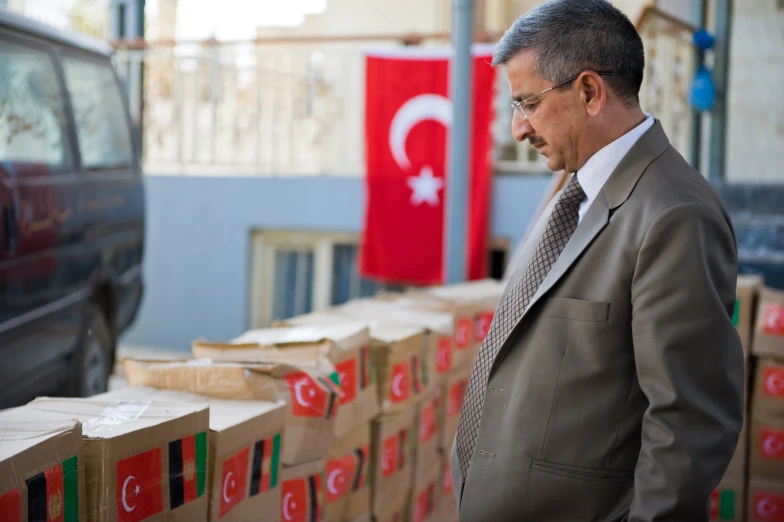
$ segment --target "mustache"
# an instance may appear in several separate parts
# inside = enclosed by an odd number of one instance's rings
[[[528,141],[532,146],[536,147],[540,147],[546,144],[546,142],[542,139],[538,137],[530,137]]]

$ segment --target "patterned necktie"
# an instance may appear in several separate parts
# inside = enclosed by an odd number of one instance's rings
[[[490,370],[498,353],[557,259],[577,227],[579,218],[579,206],[585,195],[576,175],[573,175],[555,205],[549,219],[544,233],[529,264],[520,280],[507,295],[491,325],[471,372],[456,438],[456,448],[463,480],[465,480],[477,438]]]

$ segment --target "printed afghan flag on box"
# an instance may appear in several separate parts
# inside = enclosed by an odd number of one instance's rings
[[[254,496],[276,487],[278,483],[278,474],[280,466],[281,434],[277,434],[273,436],[255,443],[254,447],[249,496]]]
[[[736,491],[728,489],[716,489],[711,493],[710,516],[710,520],[715,521],[734,520],[736,516]]]
[[[205,490],[207,463],[207,432],[200,432],[192,435],[169,443],[169,475],[170,509],[175,509],[203,495]]]
[[[26,480],[27,487],[28,521],[33,522],[77,522],[79,513],[78,504],[78,466],[77,457],[74,456]],[[0,520],[5,516],[0,514]],[[16,512],[18,513],[18,504]]]

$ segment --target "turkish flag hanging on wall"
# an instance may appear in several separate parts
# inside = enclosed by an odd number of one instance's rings
[[[444,281],[444,240],[449,134],[452,118],[449,78],[451,51],[416,48],[368,54],[366,61],[366,205],[360,271],[363,276],[389,282],[413,284],[438,284]],[[493,48],[484,45],[473,48],[473,75],[471,147],[468,187],[467,279],[487,277],[487,239],[491,183],[490,154],[492,146],[491,129],[493,113],[495,70],[490,65]]]

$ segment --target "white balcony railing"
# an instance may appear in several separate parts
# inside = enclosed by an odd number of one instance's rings
[[[118,49],[115,60],[121,75],[133,69],[132,64],[144,64],[143,109],[143,147],[145,170],[151,173],[281,175],[362,175],[364,171],[364,52],[369,48],[401,45],[401,37],[298,38],[223,44],[215,42],[145,45],[138,49]],[[637,26],[646,44],[647,67],[641,95],[642,107],[662,120],[671,142],[687,157],[691,143],[691,112],[686,98],[693,73],[693,53],[688,26],[654,9],[647,9]],[[496,172],[546,172],[544,160],[526,143],[515,143],[510,134],[512,112],[508,87],[503,73],[499,73],[495,98],[494,157]],[[446,34],[415,38],[417,44],[425,46],[449,45]]]
[[[143,113],[143,146],[145,171],[155,173],[289,175],[313,175],[317,174],[362,175],[364,171],[364,51],[373,47],[401,45],[393,39],[366,41],[352,39],[345,41],[301,41],[267,44],[221,44],[211,43],[148,47],[142,50],[118,50],[114,60],[122,77],[129,64],[144,64]],[[501,170],[540,172],[547,167],[528,145],[515,143],[510,134],[511,115],[508,86],[500,73],[496,100],[495,157]],[[445,39],[432,38],[421,45],[445,45]]]

